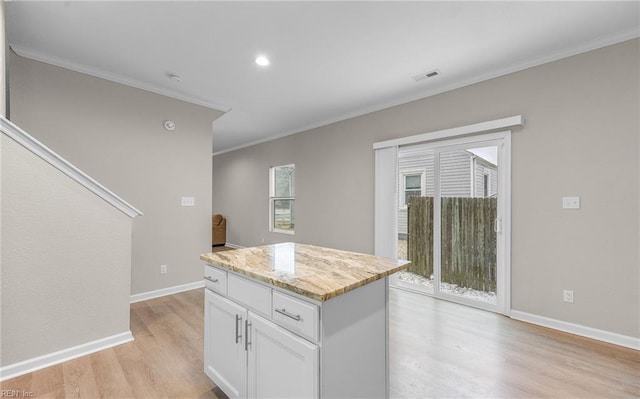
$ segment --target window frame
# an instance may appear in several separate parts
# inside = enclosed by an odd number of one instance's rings
[[[402,186],[400,191],[399,189],[399,209],[403,210],[407,209],[406,198],[406,190],[407,192],[406,183],[406,178],[410,176],[420,176],[420,196],[425,196],[426,190],[426,170],[415,169],[413,170],[405,170],[401,172],[402,178]],[[411,189],[415,191],[418,189]]]
[[[483,172],[483,198],[488,198],[490,197],[490,193],[491,177],[489,173],[485,172]]]
[[[273,166],[269,168],[269,232],[293,235],[295,234],[295,164],[285,164],[283,165]],[[275,170],[278,168],[283,168],[286,167],[292,167],[294,171],[294,176],[291,182],[293,194],[293,196],[282,197],[276,196],[275,183]],[[290,230],[286,229],[282,229],[275,227],[275,202],[279,200],[290,200],[292,205],[291,218],[291,223],[294,228]]]

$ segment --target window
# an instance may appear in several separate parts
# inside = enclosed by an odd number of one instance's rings
[[[422,196],[422,187],[423,173],[417,173],[415,174],[407,174],[403,176],[404,189],[404,193],[402,206],[407,206],[409,197],[412,196]]]
[[[483,195],[485,198],[489,197],[489,176],[486,172],[483,176]]]
[[[270,167],[270,231],[282,233],[293,234],[295,223],[294,202],[295,192],[294,187],[295,165],[289,165]]]

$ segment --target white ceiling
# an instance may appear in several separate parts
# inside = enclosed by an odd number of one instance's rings
[[[640,36],[640,2],[235,2],[234,2],[6,2],[7,35],[10,46],[21,55],[229,112],[214,122],[214,153],[293,133],[456,88],[535,65]],[[441,76],[416,83],[411,77],[435,69],[440,70]],[[272,64],[264,69],[253,62],[257,54],[267,54]],[[184,78],[181,84],[167,77],[172,72]]]

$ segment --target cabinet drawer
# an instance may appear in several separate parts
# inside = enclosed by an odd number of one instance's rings
[[[271,314],[271,289],[256,283],[252,282],[245,278],[244,278],[231,274],[228,276],[227,289],[227,296],[267,317]]]
[[[315,305],[292,297],[274,290],[273,295],[272,319],[277,323],[293,332],[298,334],[312,341],[317,342],[319,333],[319,308]]]
[[[225,271],[209,266],[205,266],[204,273],[204,277],[205,287],[223,295],[227,295],[227,274]]]

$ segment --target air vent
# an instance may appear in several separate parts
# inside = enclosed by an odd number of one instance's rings
[[[438,76],[441,74],[439,70],[436,69],[422,74],[417,75],[413,77],[413,80],[417,82]]]

